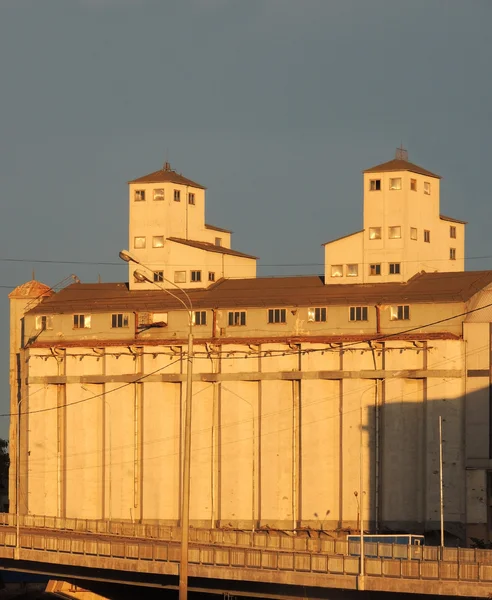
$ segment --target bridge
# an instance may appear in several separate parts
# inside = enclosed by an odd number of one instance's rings
[[[364,574],[362,577],[358,543],[330,538],[321,532],[307,532],[302,536],[287,532],[226,530],[222,529],[190,529],[189,567],[190,590],[249,597],[290,598],[325,598],[334,590],[352,591],[356,597],[360,591],[408,593],[482,598],[492,597],[492,551],[476,549],[365,543]],[[0,556],[2,568],[44,573],[56,578],[135,585],[158,588],[177,589],[180,554],[180,528],[170,526],[126,522],[98,521],[25,515],[20,517],[18,540],[16,532],[15,515],[1,514],[0,519]]]

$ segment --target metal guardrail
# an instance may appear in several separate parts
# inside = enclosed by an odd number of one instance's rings
[[[190,547],[189,560],[190,564],[207,566],[275,571],[286,571],[321,574],[358,576],[360,572],[360,557],[344,555],[334,555],[263,548],[220,547],[193,543]],[[49,554],[71,555],[70,564],[75,564],[73,557],[78,555],[82,564],[84,557],[98,557],[98,568],[105,568],[105,559],[109,559],[106,568],[114,568],[113,558],[123,560],[119,568],[125,570],[125,560],[133,561],[126,566],[127,570],[135,570],[134,561],[180,563],[180,544],[176,541],[166,541],[152,542],[139,540],[131,543],[117,540],[104,541],[87,539],[68,534],[62,537],[45,534],[22,533],[20,537],[20,550],[40,551],[40,561],[49,562]],[[478,563],[425,560],[390,559],[383,557],[365,559],[365,571],[367,576],[413,579],[492,583],[492,565]],[[0,531],[0,546],[13,549],[16,545],[16,535],[7,531]]]
[[[190,542],[205,545],[243,547],[269,550],[292,551],[299,553],[311,553],[331,555],[340,555],[357,558],[360,553],[359,542],[319,537],[302,537],[284,532],[250,531],[219,529],[210,529],[190,528]],[[20,526],[24,528],[34,528],[135,538],[146,540],[155,540],[179,542],[181,538],[181,531],[179,527],[149,523],[138,523],[28,515],[20,515]],[[445,547],[441,550],[440,546],[411,546],[396,544],[366,542],[364,554],[368,560],[373,558],[390,559],[405,559],[417,561],[435,561],[457,563],[469,563],[492,565],[492,550]],[[0,513],[0,526],[16,526],[16,514]]]

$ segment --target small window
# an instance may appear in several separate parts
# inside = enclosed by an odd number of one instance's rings
[[[175,271],[174,274],[174,282],[177,283],[185,283],[186,281],[186,271]]]
[[[327,309],[324,307],[320,307],[322,308],[309,308],[308,311],[308,321],[311,322],[326,322]]]
[[[163,201],[164,199],[164,189],[154,189],[153,192],[153,197],[154,201]]]
[[[137,201],[145,201],[145,190],[135,190],[134,195],[134,200]]]
[[[180,202],[180,190],[176,189],[174,189],[174,201],[179,202]]]
[[[454,226],[450,226],[450,238],[456,239],[456,227]]]
[[[381,180],[379,179],[372,179],[374,180],[370,180],[370,191],[380,191],[381,189]]]
[[[370,264],[369,269],[369,275],[373,276],[380,275],[381,275],[381,264]]]
[[[208,272],[208,281],[210,282],[214,282],[215,280],[215,272]]]
[[[401,190],[401,178],[390,178],[390,182],[389,189],[392,190]]]
[[[423,186],[424,192],[424,194],[429,195],[431,194],[431,186],[430,182],[424,182]]]
[[[409,320],[410,316],[409,315],[409,305],[401,305],[397,306],[390,306],[390,320]]]
[[[228,325],[231,326],[245,326],[246,324],[246,311],[231,311],[229,312],[228,313]]]
[[[153,276],[153,281],[156,282],[163,282],[164,280],[164,271],[160,270],[158,271],[154,271]]]
[[[358,275],[358,264],[349,264],[347,265],[346,266],[346,275],[349,277],[357,277]]]
[[[116,314],[112,314],[112,323],[111,327],[114,328],[127,328],[129,325],[129,319],[128,314],[118,313]]]
[[[268,323],[272,324],[275,323],[286,323],[286,309],[269,309],[268,312]]]
[[[195,194],[193,193],[189,193],[188,196],[188,204],[193,205],[195,205]]]
[[[350,321],[368,321],[368,307],[364,306],[355,306],[350,308],[349,313],[349,317]]]
[[[164,236],[153,236],[152,240],[152,244],[153,248],[162,248],[164,245]]]
[[[222,246],[222,238],[218,237],[216,237],[215,240],[215,246]]]
[[[381,239],[381,227],[370,227],[369,230],[369,239],[372,240]]]
[[[450,260],[456,260],[456,248],[450,248]]]
[[[410,187],[411,191],[417,191],[417,180],[415,179],[410,179]]]
[[[207,321],[206,317],[207,315],[206,311],[194,311],[193,316],[193,321],[194,325],[200,326],[201,325],[206,325],[206,321]]]
[[[401,227],[399,226],[392,226],[388,228],[388,231],[389,239],[400,239],[401,237]]]
[[[75,329],[82,328],[90,328],[91,326],[91,315],[77,314],[73,316],[73,326]]]
[[[342,277],[343,275],[343,265],[332,265],[331,268],[331,277]]]
[[[201,271],[199,270],[192,270],[190,274],[190,281],[193,282],[201,282]]]
[[[389,263],[389,274],[392,275],[400,274],[400,263]]]
[[[139,236],[134,238],[134,248],[137,249],[144,249],[146,246],[146,237]]]
[[[417,228],[413,227],[411,227],[410,230],[410,239],[413,240],[417,240]]]
[[[430,230],[424,230],[424,242],[429,243],[430,243]]]
[[[35,326],[36,330],[49,330],[53,329],[53,319],[52,315],[40,315],[35,317]]]

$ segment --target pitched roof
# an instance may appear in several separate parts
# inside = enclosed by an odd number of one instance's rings
[[[363,171],[363,173],[380,172],[403,171],[408,171],[431,177],[440,179],[442,177],[406,160],[396,158],[392,160],[372,167]]]
[[[47,285],[33,279],[29,281],[16,287],[13,291],[9,293],[9,299],[20,298],[27,298],[34,299],[50,295],[54,293],[52,289]]]
[[[460,220],[450,217],[440,214],[439,216],[441,220],[452,222],[460,224],[465,224],[465,226],[468,222]]]
[[[215,308],[294,307],[298,306],[365,305],[388,304],[406,302],[411,303],[464,302],[492,282],[492,271],[466,271],[468,272],[420,273],[405,283],[353,284],[325,284],[321,276],[273,277],[250,279],[222,279],[208,289],[187,290],[195,309]],[[126,283],[94,283],[90,284],[74,283],[50,297],[44,298],[42,302],[29,312],[32,314],[67,313],[73,312],[146,311],[174,310],[182,308],[181,304],[173,297],[161,290],[140,290],[130,291]]]
[[[206,242],[171,237],[167,240],[185,245],[207,251],[212,252],[230,255],[238,257],[253,259],[257,259],[258,257],[250,255],[221,246]]]
[[[325,246],[330,244],[341,240],[347,238],[351,237],[364,232],[364,230],[359,230],[359,231],[349,234],[347,234],[338,238],[331,240],[322,244],[322,246]]]
[[[127,182],[130,184],[139,183],[164,183],[168,182],[202,189],[206,189],[205,187],[185,177],[170,168],[169,163],[165,163],[162,169],[149,174]]]
[[[234,233],[230,230],[226,229],[209,224],[206,223],[205,226],[206,229],[227,233]]]

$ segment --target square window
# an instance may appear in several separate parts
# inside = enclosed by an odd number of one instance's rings
[[[144,249],[146,246],[146,237],[139,236],[134,238],[134,248],[137,249]]]
[[[129,325],[129,319],[128,314],[118,313],[114,314],[112,314],[112,322],[111,327],[114,328],[127,328]]]
[[[393,275],[394,274],[400,274],[400,263],[389,263],[389,274]]]
[[[381,180],[379,179],[373,179],[375,180],[370,180],[370,191],[380,191],[381,189]]]
[[[164,271],[160,270],[158,271],[154,271],[153,276],[153,281],[156,282],[163,282],[164,280]]]
[[[456,248],[450,248],[450,260],[456,260]]]
[[[272,324],[279,323],[286,323],[286,309],[268,309],[268,323]]]
[[[324,307],[320,307],[322,308],[309,308],[308,311],[308,321],[311,322],[326,322],[327,309]]]
[[[409,305],[400,305],[398,306],[390,306],[390,320],[409,320]]]
[[[53,329],[53,319],[52,315],[40,315],[35,317],[35,329],[38,330],[49,330]]]
[[[185,283],[186,281],[186,271],[175,271],[174,274],[174,282],[177,283]]]
[[[346,266],[346,275],[349,277],[357,277],[358,275],[358,264],[349,264],[347,265]]]
[[[417,180],[415,179],[410,179],[410,187],[411,191],[417,191]]]
[[[188,193],[188,204],[193,205],[195,205],[195,194],[193,193]]]
[[[413,240],[417,240],[417,228],[413,227],[411,227],[410,230],[410,239]]]
[[[331,276],[334,277],[342,277],[343,275],[343,265],[332,265],[331,268]]]
[[[450,226],[450,238],[456,239],[456,227],[454,226]]]
[[[135,190],[134,195],[134,201],[145,201],[145,190]]]
[[[152,240],[152,244],[153,248],[162,248],[164,245],[164,236],[153,236]]]
[[[77,314],[78,315],[73,315],[73,327],[77,329],[80,328],[90,328],[91,326],[91,315]]]
[[[222,239],[223,238],[217,237],[215,239],[215,245],[218,246],[222,246]]]
[[[372,240],[381,239],[381,227],[370,227],[369,230],[369,239]]]
[[[389,189],[392,190],[401,190],[401,178],[390,178],[390,182]]]
[[[164,189],[154,189],[153,192],[153,197],[154,201],[160,201],[164,200]]]
[[[207,322],[206,315],[206,311],[194,311],[193,316],[193,321],[194,325],[200,326],[201,325],[206,325],[206,320]]]
[[[246,324],[246,311],[230,311],[228,314],[228,325],[231,326],[245,326]]]
[[[424,242],[429,243],[430,243],[430,231],[428,230],[424,230]]]
[[[392,226],[388,228],[388,231],[389,239],[400,239],[401,237],[401,227],[399,226]]]
[[[365,306],[357,306],[355,307],[350,307],[349,313],[349,317],[350,321],[368,321],[368,308]]]
[[[208,281],[213,282],[215,281],[215,272],[208,272]]]
[[[376,276],[377,275],[381,275],[381,264],[371,264],[369,268],[369,273],[372,277],[372,275]]]
[[[192,270],[190,274],[190,281],[193,282],[201,282],[201,271],[199,270]]]
[[[174,189],[174,201],[179,202],[180,202],[180,190]]]
[[[424,194],[429,195],[431,194],[431,186],[430,182],[424,182],[423,187],[424,185]]]

